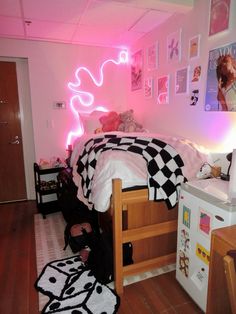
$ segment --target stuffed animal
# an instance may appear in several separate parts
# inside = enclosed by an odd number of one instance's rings
[[[142,125],[135,121],[133,114],[133,110],[131,109],[129,110],[128,110],[119,114],[119,115],[121,122],[118,128],[118,131],[129,132],[144,132]]]
[[[112,111],[105,115],[100,117],[99,120],[102,125],[102,131],[104,132],[117,131],[121,121],[120,120],[119,114],[114,111]]]

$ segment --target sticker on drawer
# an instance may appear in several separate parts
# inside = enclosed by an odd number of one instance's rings
[[[196,256],[202,260],[206,265],[209,265],[210,257],[210,252],[208,250],[198,243],[196,245]]]
[[[179,270],[182,272],[184,276],[188,278],[189,274],[189,258],[186,254],[186,253],[181,250],[179,250],[178,258]]]
[[[191,279],[198,288],[200,290],[201,290],[207,285],[208,281],[208,271],[203,267],[198,268],[200,269],[196,269],[191,277]]]
[[[183,206],[183,223],[186,227],[190,228],[190,222],[191,214],[191,210],[187,207],[184,205]]]
[[[199,230],[203,235],[208,236],[210,235],[212,219],[212,215],[210,214],[206,211],[200,208],[199,211]]]
[[[187,230],[183,229],[180,232],[180,240],[181,248],[184,252],[188,253],[190,250],[190,241],[189,232]]]

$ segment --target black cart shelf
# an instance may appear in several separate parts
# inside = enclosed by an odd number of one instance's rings
[[[34,163],[34,175],[35,185],[36,201],[38,210],[43,216],[45,218],[47,214],[59,211],[58,198],[59,184],[57,180],[57,175],[60,171],[64,169],[64,167],[57,167],[53,168],[41,169],[37,163]],[[55,200],[49,201],[45,201],[43,197],[44,196],[49,195],[53,195],[54,193],[54,196]],[[45,175],[49,175],[51,174],[55,174],[55,178],[51,180],[45,180]]]

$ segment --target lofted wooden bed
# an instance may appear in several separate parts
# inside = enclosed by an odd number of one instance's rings
[[[136,274],[175,263],[176,259],[178,203],[177,203],[179,186],[185,179],[190,180],[195,177],[197,172],[207,159],[207,153],[202,151],[198,145],[186,139],[157,134],[141,133],[143,134],[115,132],[92,135],[84,135],[74,146],[71,164],[73,168],[73,179],[78,189],[77,197],[91,209],[96,209],[101,217],[101,229],[112,228],[114,260],[114,275],[115,289],[118,294],[122,294],[124,276]],[[123,267],[123,243],[131,242],[133,249],[133,263]],[[169,188],[164,188],[166,181]]]
[[[127,191],[122,191],[122,183],[121,179],[113,179],[113,189],[110,212],[112,217],[113,231],[114,267],[114,279],[115,289],[118,294],[123,294],[123,280],[124,276],[144,272],[156,268],[175,263],[176,257],[177,225],[177,205],[172,209],[168,209],[166,203],[162,201],[158,202],[148,200],[148,189],[142,189]],[[132,242],[133,246],[133,257],[134,263],[123,267],[123,257],[122,244],[127,242]]]

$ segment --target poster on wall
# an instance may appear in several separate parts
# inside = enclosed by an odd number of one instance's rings
[[[142,50],[139,50],[139,51],[132,55],[131,58],[131,90],[134,91],[142,88],[142,74],[143,58],[143,54]]]
[[[157,103],[160,104],[168,104],[169,102],[169,76],[162,76],[164,77],[159,77],[157,80]]]
[[[205,111],[236,111],[236,42],[209,51],[209,55],[207,75],[206,93],[205,100]]]
[[[230,6],[230,0],[211,0],[210,15],[209,32],[209,36],[211,36],[223,31],[227,30],[229,26]]]
[[[195,106],[198,104],[199,96],[200,85],[199,84],[201,77],[201,65],[194,65],[196,66],[191,66],[190,71],[190,81],[189,85],[190,93],[190,106]]]
[[[176,94],[186,94],[188,91],[188,67],[184,68],[183,68],[176,71],[175,86],[175,90]]]
[[[167,37],[167,59],[169,63],[175,62],[179,62],[181,58],[181,30],[179,30],[171,34]]]
[[[153,78],[146,78],[144,84],[144,94],[145,98],[151,98],[153,94]]]
[[[201,75],[201,67],[200,65],[196,65],[198,66],[191,67],[191,83],[196,83],[200,81]]]
[[[189,41],[189,58],[191,59],[199,57],[200,45],[200,35],[199,35],[192,37]]]
[[[158,62],[158,43],[155,43],[147,48],[147,69],[150,70],[155,70],[157,68]]]

